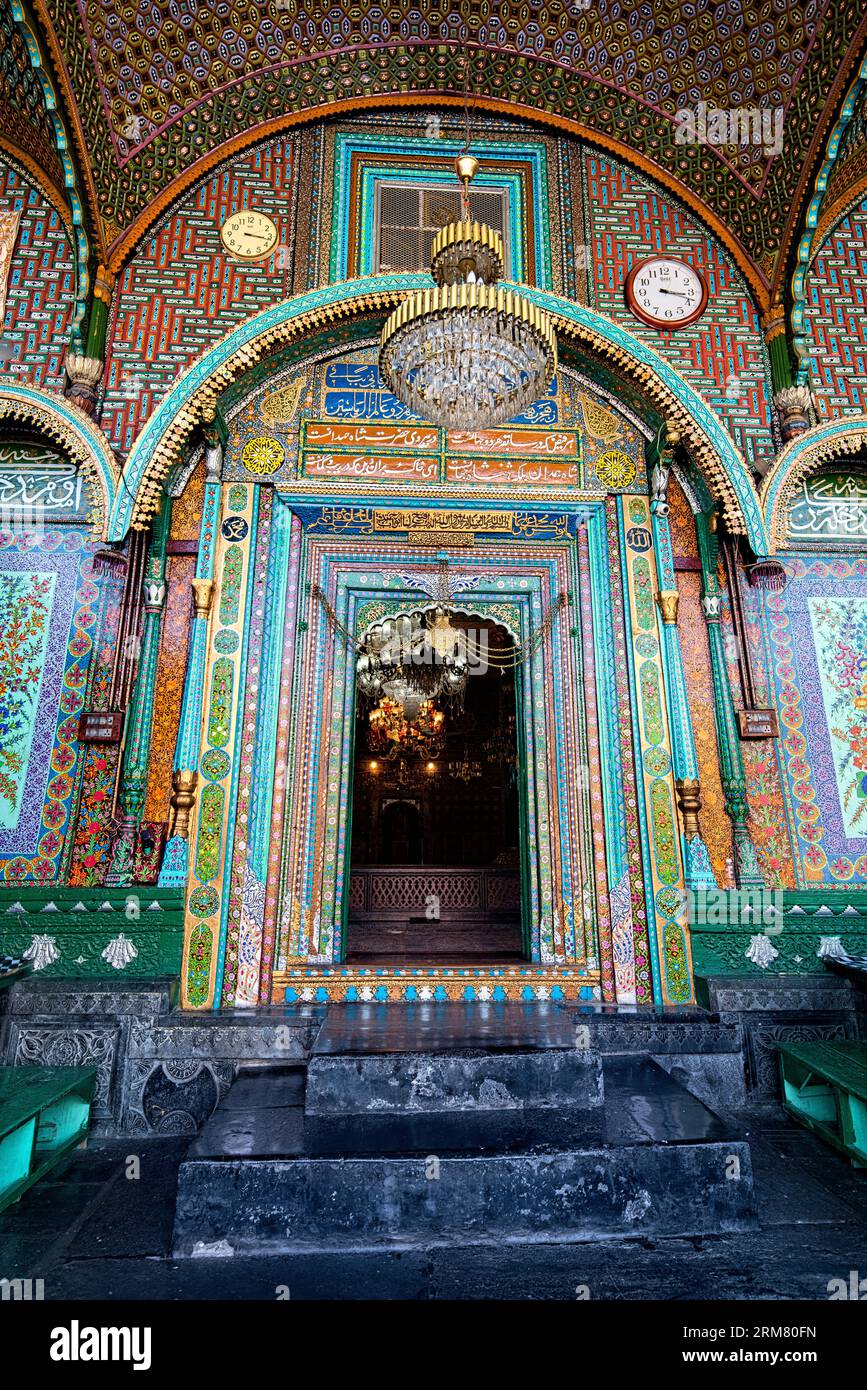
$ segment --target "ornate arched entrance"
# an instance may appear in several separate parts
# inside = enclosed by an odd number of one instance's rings
[[[727,434],[704,402],[658,356],[610,321],[549,294],[531,292],[555,318],[562,349],[559,378],[533,418],[481,437],[457,437],[397,416],[376,377],[375,332],[386,311],[420,277],[390,276],[325,288],[257,315],[194,365],[159,406],[131,453],[109,527],[112,537],[147,523],[170,469],[203,450],[207,474],[195,589],[196,609],[174,778],[174,825],[161,881],[188,886],[183,998],[188,1007],[331,998],[595,998],[681,1002],[692,997],[683,895],[687,863],[702,851],[694,820],[685,815],[682,785],[697,786],[677,639],[670,540],[655,467],[665,460],[665,428],[677,436],[734,533],[762,556],[770,547],[751,476]],[[350,970],[343,960],[355,660],[318,598],[320,590],[345,631],[355,632],[366,605],[412,599],[412,577],[431,567],[438,552],[478,586],[482,612],[509,622],[534,649],[520,670],[524,704],[519,734],[526,786],[526,962],[467,976],[442,966],[420,974]]]

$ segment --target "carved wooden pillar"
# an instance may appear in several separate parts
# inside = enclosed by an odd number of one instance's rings
[[[717,578],[717,565],[719,552],[715,513],[697,515],[696,525],[702,568],[703,595],[702,607],[707,627],[713,685],[715,721],[722,787],[727,812],[732,822],[735,857],[735,874],[738,887],[764,888],[764,881],[747,825],[748,813],[745,772],[740,747],[739,733],[726,664],[723,640],[720,626],[721,600]]]

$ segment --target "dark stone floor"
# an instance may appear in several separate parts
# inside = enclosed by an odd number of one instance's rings
[[[288,1286],[292,1299],[575,1299],[578,1285],[587,1285],[592,1299],[827,1299],[830,1278],[848,1278],[851,1269],[867,1276],[867,1173],[854,1170],[842,1157],[777,1112],[726,1117],[733,1130],[750,1140],[762,1228],[758,1233],[690,1239],[569,1243],[473,1244],[249,1257],[174,1259],[170,1256],[177,1170],[189,1140],[96,1140],[73,1156],[63,1172],[37,1185],[15,1206],[0,1215],[0,1277],[43,1279],[46,1299],[274,1299],[279,1286]],[[140,1161],[140,1177],[126,1176],[132,1158]]]

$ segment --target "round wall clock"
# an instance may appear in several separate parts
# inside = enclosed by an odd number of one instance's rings
[[[663,330],[670,330],[686,326],[696,321],[706,309],[709,295],[708,285],[702,274],[687,262],[671,257],[651,257],[635,265],[628,275],[625,284],[625,300],[628,308],[639,320],[652,327]]]
[[[262,259],[270,255],[276,248],[279,238],[279,232],[276,224],[269,216],[262,212],[248,209],[234,213],[225,220],[220,229],[221,240],[226,250],[239,259],[252,260]]]

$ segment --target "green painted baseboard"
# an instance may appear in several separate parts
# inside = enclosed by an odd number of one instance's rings
[[[148,978],[172,976],[180,973],[183,939],[183,889],[133,888],[28,888],[0,889],[0,951],[13,956],[27,955],[38,977],[63,978]]]
[[[835,889],[772,892],[756,895],[747,892],[709,895],[696,894],[692,902],[690,933],[695,974],[702,976],[738,974],[760,976],[779,974],[798,975],[825,974],[824,955],[820,954],[823,938],[839,938],[843,949],[850,955],[867,955],[867,892]]]

